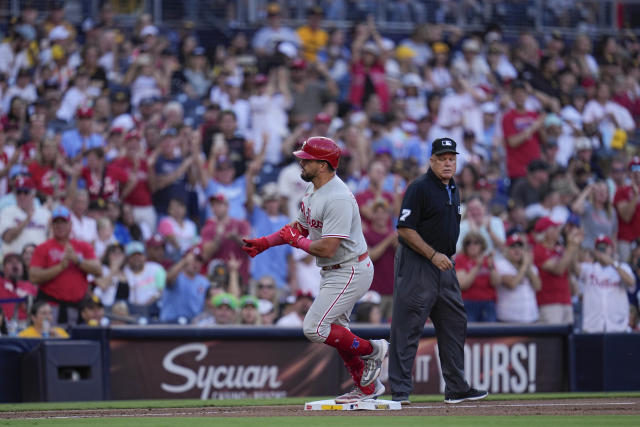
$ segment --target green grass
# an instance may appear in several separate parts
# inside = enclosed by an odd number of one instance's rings
[[[91,409],[164,408],[222,407],[289,405],[301,405],[308,401],[326,399],[330,397],[293,397],[291,398],[264,399],[214,400],[181,399],[169,400],[137,400],[115,401],[79,402],[44,402],[0,404],[0,412],[13,411],[56,410]],[[640,392],[599,392],[597,393],[547,393],[525,394],[499,394],[489,395],[488,400],[502,401],[507,400],[561,399],[590,398],[601,398],[640,397]],[[415,403],[443,402],[443,395],[413,395],[410,400]],[[382,399],[390,399],[390,396],[383,396]]]
[[[15,426],[96,426],[103,427],[107,426],[132,427],[160,426],[173,427],[208,427],[213,426],[236,427],[242,426],[279,427],[300,427],[301,423],[306,427],[359,427],[387,427],[392,423],[394,427],[415,426],[467,426],[471,427],[484,426],[498,427],[503,426],[527,427],[544,425],[581,426],[638,426],[640,417],[624,416],[504,416],[500,417],[454,416],[417,417],[413,416],[402,417],[368,416],[347,417],[335,416],[309,416],[306,417],[238,418],[217,418],[211,417],[189,418],[114,418],[80,419],[26,420],[0,420],[0,426],[8,425]]]

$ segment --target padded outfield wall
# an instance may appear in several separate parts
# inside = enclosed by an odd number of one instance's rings
[[[191,398],[212,399],[334,395],[350,388],[352,382],[336,352],[330,347],[307,342],[300,329],[247,327],[211,328],[196,328],[180,326],[124,327],[106,328],[77,327],[72,332],[72,338],[100,342],[102,356],[101,396],[107,399],[162,399]],[[465,373],[470,384],[475,387],[488,389],[492,393],[529,393],[542,392],[640,390],[640,370],[636,369],[640,354],[640,334],[574,335],[568,326],[546,326],[470,325],[465,350]],[[23,401],[21,367],[28,355],[38,351],[39,340],[0,339],[0,401]],[[444,391],[433,327],[426,327],[420,341],[413,373],[415,394],[436,394]],[[358,335],[370,338],[388,338],[389,327],[353,328]],[[49,362],[53,370],[56,364],[64,364],[64,356]],[[387,371],[384,365],[382,380],[387,382]]]

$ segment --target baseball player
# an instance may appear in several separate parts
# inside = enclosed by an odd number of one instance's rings
[[[345,184],[335,173],[340,158],[340,149],[332,139],[316,136],[306,140],[300,150],[293,153],[300,159],[302,179],[309,183],[301,202],[297,221],[285,226],[278,233],[254,239],[244,239],[245,245],[243,249],[252,257],[270,247],[287,243],[316,256],[317,264],[322,269],[319,293],[303,321],[303,331],[308,340],[327,344],[337,349],[355,383],[353,390],[336,398],[336,403],[349,403],[378,397],[384,393],[385,387],[378,378],[383,360],[387,355],[389,344],[384,340],[365,340],[353,334],[348,328],[349,316],[355,304],[368,290],[372,282],[374,270],[363,234],[358,206],[353,195]]]

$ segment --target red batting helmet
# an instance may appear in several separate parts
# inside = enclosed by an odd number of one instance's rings
[[[294,151],[294,155],[299,158],[306,159],[327,161],[334,169],[337,169],[341,151],[337,144],[330,138],[319,136],[315,136],[307,139],[303,144],[300,150]]]

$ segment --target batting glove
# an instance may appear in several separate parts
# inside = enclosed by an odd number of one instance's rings
[[[305,238],[297,227],[292,227],[288,225],[280,229],[280,235],[283,240],[290,245],[294,247],[302,249],[309,252],[309,247],[312,241],[306,238]]]
[[[258,254],[269,248],[270,246],[266,237],[261,237],[254,239],[242,239],[244,243],[242,250],[246,252],[249,256],[253,258]]]
[[[280,235],[283,240],[291,246],[298,247],[298,241],[303,237],[297,227],[293,227],[289,225],[285,225],[280,231]]]

